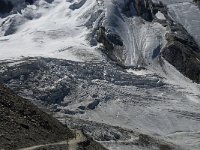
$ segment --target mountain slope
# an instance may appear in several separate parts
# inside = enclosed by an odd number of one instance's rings
[[[200,20],[199,16],[200,10],[192,0],[65,0],[56,0],[52,1],[36,0],[33,4],[21,6],[16,5],[14,10],[3,15],[0,19],[0,80],[20,95],[51,109],[59,120],[73,128],[83,129],[85,134],[90,135],[96,140],[102,143],[110,149],[121,149],[125,150],[136,149],[142,150],[151,149],[184,149],[199,150],[200,144],[199,140],[200,116],[200,69],[199,24]],[[167,143],[167,147],[163,147],[162,143]],[[70,118],[70,122],[66,122],[66,118]],[[19,13],[14,12],[16,8]]]
[[[16,149],[35,145],[61,141],[66,140],[73,137],[72,132],[55,119],[40,110],[30,102],[16,95],[11,91],[4,86],[0,85],[0,141],[0,149]]]

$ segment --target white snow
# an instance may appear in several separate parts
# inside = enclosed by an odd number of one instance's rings
[[[51,4],[48,3],[42,0],[38,1],[39,5],[32,5],[22,10],[22,14],[17,14],[0,19],[0,24],[3,24],[0,28],[0,45],[1,47],[0,60],[13,58],[32,56],[38,56],[60,58],[72,60],[76,61],[93,60],[93,59],[100,60],[102,59],[101,53],[95,49],[97,47],[91,47],[86,39],[86,35],[91,31],[84,26],[83,25],[86,19],[82,14],[87,13],[92,9],[96,2],[92,0],[88,0],[85,4],[87,7],[82,7],[79,9],[73,11],[68,7],[72,4],[63,0],[56,0]],[[8,36],[3,36],[4,33],[10,31],[16,31]],[[26,19],[28,15],[33,20]]]
[[[144,76],[150,74],[150,72],[149,74],[147,70],[137,70],[131,69],[127,69],[127,72],[132,73],[136,75],[139,75]]]
[[[156,17],[161,20],[166,20],[165,16],[164,15],[164,14],[159,11],[156,13]]]

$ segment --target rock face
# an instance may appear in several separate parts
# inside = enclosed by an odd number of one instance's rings
[[[152,21],[153,20],[153,16],[155,15],[153,11],[151,9],[152,5],[151,1],[147,0],[135,0],[134,5],[137,12],[137,15],[142,17],[143,18],[148,21]]]
[[[200,0],[194,0],[194,3],[195,1],[200,9]]]
[[[172,32],[167,34],[166,33],[166,38],[168,42],[168,43],[164,49],[163,48],[162,54],[163,58],[164,58],[182,73],[189,78],[194,81],[198,83],[200,83],[200,50],[198,46],[194,41],[193,39],[183,28],[179,27],[180,28],[176,28],[176,34]]]
[[[108,31],[102,26],[98,28],[96,33],[97,35],[97,40],[98,42],[103,44],[105,48],[103,51],[103,52],[107,54],[108,57],[117,62],[120,64],[123,64],[124,63],[123,52],[123,42],[120,37],[120,36],[116,34],[108,33]]]
[[[0,123],[1,121],[0,128],[0,147],[4,149],[15,149],[32,146],[36,145],[63,141],[73,137],[73,135],[70,130],[55,119],[40,110],[35,106],[27,100],[15,95],[12,91],[1,85],[0,86]]]
[[[13,6],[11,2],[9,1],[7,2],[3,0],[1,0],[0,3],[0,13],[4,14],[5,13],[9,13],[13,8]]]

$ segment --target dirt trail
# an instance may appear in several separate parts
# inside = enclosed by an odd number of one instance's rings
[[[41,145],[37,145],[25,148],[19,149],[20,150],[35,150],[41,148],[46,148],[50,146],[57,146],[62,145],[66,145],[66,149],[67,147],[67,143],[68,145],[67,141],[60,141],[62,142],[52,143]]]
[[[37,150],[41,148],[47,148],[51,146],[55,146],[54,147],[58,146],[58,147],[62,145],[66,145],[66,150],[68,149],[71,150],[76,150],[78,146],[78,143],[83,142],[87,140],[85,136],[83,135],[81,131],[77,130],[72,130],[75,134],[76,135],[75,138],[71,139],[68,140],[70,141],[61,141],[56,143],[52,143],[41,145],[37,145],[25,148],[19,149],[22,150]]]

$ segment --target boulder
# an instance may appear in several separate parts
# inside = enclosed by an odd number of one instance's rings
[[[91,103],[87,106],[88,109],[92,109],[92,110],[96,108],[100,102],[100,101],[101,100],[97,99]]]

